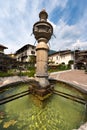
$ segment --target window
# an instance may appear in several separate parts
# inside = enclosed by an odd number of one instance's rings
[[[32,49],[34,49],[34,46],[32,46]]]
[[[35,51],[31,51],[31,54],[35,54]]]
[[[56,56],[56,60],[58,60],[58,56]]]

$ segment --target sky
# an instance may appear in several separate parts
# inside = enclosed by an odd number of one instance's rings
[[[45,9],[47,11],[48,15],[48,22],[50,22],[53,26],[53,34],[48,44],[50,48],[50,49],[58,51],[61,50],[72,49],[70,50],[79,49],[86,50],[87,48],[87,0],[0,0],[0,44],[1,44],[5,46],[9,48],[5,50],[5,53],[14,53],[23,46],[27,44],[37,45],[36,41],[33,34],[32,33],[33,24],[38,21],[39,21],[39,12],[43,9]]]

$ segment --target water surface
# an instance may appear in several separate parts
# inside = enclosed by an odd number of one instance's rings
[[[42,102],[35,97],[30,94],[29,95],[22,97],[18,99],[2,105],[0,105],[0,130],[40,130],[71,130],[77,128],[83,123],[85,122],[86,113],[85,110],[85,105],[78,103],[60,96],[54,94],[48,99],[43,102]],[[28,84],[19,84],[21,85],[8,89],[2,93],[0,93],[0,98],[4,97],[27,90],[28,90],[29,86]],[[55,89],[60,91],[70,93],[70,94],[79,96],[83,98],[83,95],[75,90],[71,88],[69,89],[67,86],[59,84],[55,84]]]

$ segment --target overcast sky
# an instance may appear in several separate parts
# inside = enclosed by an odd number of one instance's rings
[[[44,8],[47,12],[49,16],[48,17],[49,20],[52,24],[54,28],[54,34],[56,37],[56,39],[53,35],[50,41],[49,40],[50,49],[58,50],[71,49],[78,48],[83,49],[87,49],[87,0],[0,0],[0,44],[1,44],[5,46],[9,48],[4,52],[7,53],[13,53],[21,47],[25,45],[26,44],[30,44],[34,45],[35,41],[36,41],[33,35],[31,37],[32,32],[32,28],[34,23],[38,21],[39,21],[38,13]]]

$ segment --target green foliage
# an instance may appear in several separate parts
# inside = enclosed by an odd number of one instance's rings
[[[34,77],[35,71],[33,70],[29,71],[23,72],[18,73],[18,76],[23,76]]]
[[[56,66],[50,66],[48,70],[50,71],[48,72],[54,72],[59,71],[68,70],[70,68],[68,66],[63,63],[61,64],[60,64]]]
[[[36,56],[35,55],[31,55],[29,61],[29,62],[33,67],[35,65],[36,61]]]
[[[68,65],[74,64],[74,60],[69,60],[68,64],[70,64]]]
[[[58,68],[60,71],[69,69],[67,65],[63,64],[60,64],[58,67]]]
[[[69,70],[70,69],[72,64],[74,64],[74,60],[69,60],[68,65]]]
[[[18,76],[23,76],[34,77],[35,71],[35,67],[29,67],[28,66],[27,71],[20,71],[18,74]]]
[[[17,69],[13,69],[9,70],[6,72],[0,72],[0,77],[4,77],[13,76],[23,76],[34,77],[35,71],[35,67],[28,66],[26,71]],[[50,66],[48,67],[48,71],[51,72],[61,71],[69,69],[69,67],[63,63],[55,66]]]
[[[0,72],[0,77],[4,77],[13,76],[26,76],[33,77],[35,73],[35,67],[29,67],[27,71],[16,70],[14,69],[9,70],[6,72]]]
[[[6,72],[0,72],[0,77],[4,77],[13,76],[13,74]]]

